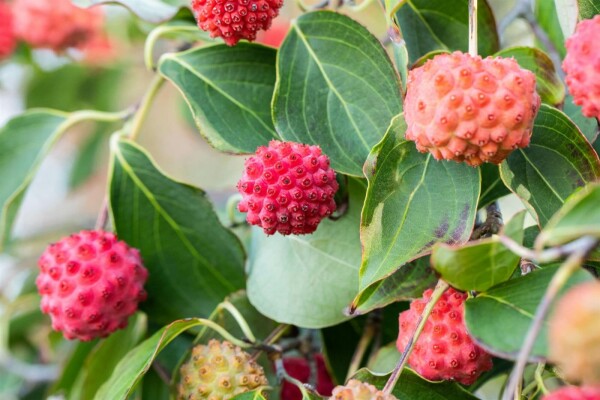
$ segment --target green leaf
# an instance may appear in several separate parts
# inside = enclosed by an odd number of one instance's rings
[[[563,107],[563,111],[577,126],[582,132],[586,138],[590,143],[594,143],[598,137],[599,129],[598,121],[594,118],[588,118],[584,116],[581,111],[581,107],[574,104],[572,95],[567,95],[565,99]]]
[[[437,383],[425,380],[408,368],[405,368],[392,392],[395,397],[399,399],[422,400],[476,400],[477,398],[468,392],[459,385],[450,381],[441,382]],[[384,387],[390,375],[374,375],[366,369],[360,369],[352,378],[369,383],[380,389]]]
[[[501,165],[500,169],[502,178],[507,187],[517,194],[532,213],[540,226],[544,226],[555,212],[562,207],[566,198],[578,188],[589,182],[596,181],[600,176],[600,161],[589,143],[579,130],[567,116],[558,110],[546,105],[542,105],[536,118],[530,145],[526,148],[515,150]]]
[[[360,247],[359,234],[360,208],[363,202],[365,189],[361,181],[350,180],[350,195],[348,212],[336,221],[328,219],[321,222],[316,232],[310,235],[296,236],[285,236],[277,235],[269,237],[256,227],[253,231],[252,240],[249,251],[247,292],[251,303],[263,314],[272,319],[282,323],[288,323],[307,328],[319,328],[334,325],[349,318],[343,313],[355,294],[358,283],[358,270],[360,263]]]
[[[0,250],[9,240],[10,232],[25,192],[32,180],[42,161],[54,144],[67,129],[77,121],[76,114],[68,114],[56,111],[39,109],[29,111],[10,120],[0,131],[0,192],[0,204],[2,208],[0,214]]]
[[[265,144],[278,137],[272,122],[270,103],[274,88],[276,75],[275,63],[276,55],[275,49],[250,43],[240,43],[234,47],[219,45],[195,48],[185,52],[167,54],[162,57],[159,66],[160,73],[177,87],[184,97],[192,112],[197,126],[200,132],[212,146],[221,151],[233,153],[254,153],[257,147]]]
[[[573,33],[578,19],[578,8],[579,10],[578,1],[580,0],[554,0],[557,12],[559,23],[564,37],[566,38],[570,37]]]
[[[121,360],[114,369],[110,377],[102,386],[94,398],[96,400],[126,400],[132,391],[148,370],[156,357],[165,347],[179,335],[187,329],[204,324],[200,319],[187,319],[175,321],[161,329],[148,339],[144,341],[130,351]]]
[[[145,265],[149,271],[149,278],[146,287],[149,297],[142,307],[153,321],[163,322],[190,316],[207,316],[229,294],[243,287],[244,283],[243,265],[245,252],[236,236],[221,225],[210,203],[201,190],[175,181],[166,176],[157,168],[144,150],[132,141],[113,136],[111,143],[112,157],[110,191],[110,201],[114,224],[118,236],[132,246],[140,250]]]
[[[362,166],[371,149],[383,136],[392,118],[402,111],[401,86],[398,76],[388,56],[378,40],[366,28],[342,14],[326,11],[318,11],[305,14],[292,22],[291,29],[279,51],[277,67],[278,75],[273,102],[273,116],[277,130],[285,140],[320,145],[325,153],[330,157],[333,168],[342,173],[362,177]]]
[[[389,344],[378,349],[378,350],[370,361],[368,365],[369,370],[376,374],[389,374],[393,371],[399,360],[401,355],[396,346],[395,342]]]
[[[472,299],[467,300],[465,307],[465,320],[470,334],[481,344],[492,353],[508,359],[515,359],[522,346],[524,338],[529,329],[538,306],[552,277],[558,268],[549,266],[518,278],[507,281]],[[538,361],[546,358],[548,350],[547,341],[547,321],[546,319],[529,358],[533,361]],[[558,300],[565,291],[579,283],[594,279],[587,271],[580,268],[569,280],[557,298]]]
[[[403,117],[399,116],[392,123],[384,139],[374,148],[365,165],[365,171],[369,184],[361,221],[361,240],[363,248],[363,255],[360,273],[360,289],[364,290],[372,284],[390,275],[405,263],[429,253],[434,243],[462,244],[468,240],[473,226],[480,190],[480,174],[478,170],[461,163],[434,160],[430,154],[425,155],[417,151],[414,143],[404,139],[406,124]]]
[[[430,258],[428,256],[419,258],[404,265],[393,273],[388,277],[375,283],[362,292],[354,299],[350,308],[351,315],[359,315],[364,314],[372,310],[385,306],[394,302],[408,300],[420,297],[426,289],[434,286],[438,279],[435,272],[430,266]]]
[[[583,236],[590,235],[600,238],[600,184],[590,184],[570,197],[565,203],[563,207],[554,215],[543,230],[538,238],[539,243],[549,246],[554,246],[563,244]]]
[[[402,0],[393,12],[407,45],[410,62],[414,63],[420,57],[434,50],[440,50],[453,51],[458,50],[468,52],[468,0]],[[487,0],[479,1],[478,12],[478,53],[485,57],[499,51],[499,39],[493,14]]]
[[[72,392],[76,385],[78,378],[82,373],[82,366],[90,353],[98,343],[97,339],[96,341],[84,342],[77,342],[66,362],[62,367],[59,379],[55,382],[49,390],[49,394],[61,394],[68,399],[74,398],[76,396],[72,396]]]
[[[89,7],[102,4],[118,4],[127,8],[140,18],[146,21],[157,24],[169,20],[175,16],[182,7],[189,6],[188,1],[184,0],[71,0],[77,5],[81,7]]]
[[[565,57],[566,53],[565,43],[565,39],[562,32],[556,7],[556,5],[553,1],[543,0],[535,0],[534,13],[538,23],[548,36],[549,39],[559,53],[561,59]],[[548,52],[549,50],[542,41],[536,40],[536,46],[541,48]]]
[[[528,47],[512,47],[499,51],[495,56],[508,58],[513,57],[519,64],[523,68],[529,70],[535,74],[536,78],[536,89],[542,100],[542,102],[554,105],[562,103],[565,96],[565,88],[555,69],[553,62],[545,52],[536,48]]]
[[[80,379],[82,379],[80,398],[85,399],[92,399],[103,383],[109,379],[112,372],[120,361],[134,346],[138,344],[145,334],[146,328],[146,317],[139,313],[129,319],[129,326],[124,330],[116,332],[106,339],[100,342],[89,355],[83,365],[80,365],[81,371]]]
[[[266,400],[266,398],[263,393],[265,389],[258,389],[253,391],[244,393],[233,397],[231,400]]]
[[[502,180],[500,176],[499,167],[496,165],[488,163],[483,163],[480,167],[482,178],[482,182],[481,186],[482,188],[478,206],[478,210],[500,198],[511,193]]]
[[[600,0],[579,0],[577,1],[579,8],[579,15],[580,19],[591,19],[596,15],[600,14]]]
[[[478,291],[484,291],[509,279],[512,275],[519,262],[520,257],[512,252],[503,245],[497,236],[472,242],[462,247],[453,247],[446,245],[435,245],[432,255],[432,265],[438,271],[442,278],[452,286],[463,291],[473,290]],[[523,225],[526,213],[523,211],[516,214],[505,227],[503,234],[511,238],[521,245],[523,238]]]

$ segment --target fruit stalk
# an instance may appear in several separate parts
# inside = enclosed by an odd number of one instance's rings
[[[477,27],[477,0],[469,0],[469,54],[472,56],[478,56]]]
[[[417,326],[411,338],[408,342],[398,363],[389,378],[385,386],[382,391],[386,394],[390,394],[396,385],[412,351],[415,343],[416,343],[425,325],[430,314],[440,298],[449,287],[449,285],[444,281],[440,279],[437,284],[419,319]]]
[[[569,256],[554,275],[538,307],[533,321],[527,334],[513,370],[509,378],[502,400],[511,400],[518,397],[518,391],[526,364],[547,313],[552,302],[558,293],[572,275],[581,265],[589,252],[597,246],[598,240],[592,237],[584,237],[586,240],[582,242],[580,247]]]

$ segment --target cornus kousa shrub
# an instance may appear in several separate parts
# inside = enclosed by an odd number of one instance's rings
[[[189,0],[176,1],[0,0],[0,337],[0,399],[233,399],[479,400],[600,399],[599,290],[600,257],[599,52],[595,39],[600,21],[598,1],[513,3],[497,0],[414,0],[374,5],[371,1]]]

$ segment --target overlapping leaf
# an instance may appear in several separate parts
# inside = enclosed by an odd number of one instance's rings
[[[498,237],[494,237],[468,243],[467,245],[457,248],[442,244],[435,246],[431,257],[433,266],[440,274],[443,279],[455,288],[465,291],[471,290],[484,291],[509,279],[512,275],[521,258],[505,247],[500,241]],[[505,227],[503,234],[511,238],[520,245],[523,240],[523,225],[525,217],[524,211],[515,215]]]
[[[182,53],[168,54],[162,57],[159,66],[159,71],[179,89],[189,105],[201,134],[218,150],[234,153],[253,153],[258,146],[265,145],[272,139],[277,138],[271,117],[270,103],[274,88],[276,75],[275,66],[276,50],[264,46],[246,43],[240,43],[233,48],[225,45],[220,45],[196,48]]]
[[[569,118],[560,111],[543,104],[536,118],[533,133],[529,147],[515,150],[502,164],[500,170],[503,181],[513,192],[517,194],[534,215],[541,226],[545,225],[553,214],[561,208],[567,197],[577,189],[589,182],[596,181],[600,176],[600,161],[587,140]]]
[[[580,19],[591,19],[596,15],[600,14],[600,0],[577,0],[579,8],[579,15]]]
[[[482,208],[500,198],[511,193],[502,180],[500,176],[499,167],[495,164],[485,163],[479,167],[482,175],[481,193],[479,201],[478,208]]]
[[[370,150],[383,136],[392,118],[402,111],[399,78],[388,56],[378,40],[366,28],[342,14],[325,11],[304,14],[292,23],[292,27],[279,51],[277,64],[278,76],[273,103],[273,116],[277,130],[284,139],[299,142],[320,145],[325,153],[330,157],[333,169],[346,174],[362,176],[362,166]]]
[[[152,23],[159,23],[164,22],[174,17],[181,8],[189,6],[189,2],[185,0],[72,0],[76,5],[83,7],[89,7],[102,4],[119,4],[129,9],[140,18]]]
[[[178,318],[207,315],[228,295],[244,286],[244,252],[236,236],[221,225],[210,203],[201,190],[172,180],[160,172],[143,149],[131,141],[114,136],[111,142],[112,158],[112,174],[110,186],[110,201],[116,231],[119,237],[130,245],[140,250],[145,265],[149,271],[149,278],[145,287],[149,295],[147,301],[142,306],[152,320],[160,322],[171,321]]]
[[[393,121],[385,137],[373,150],[365,166],[365,171],[369,184],[361,221],[361,240],[363,247],[363,255],[360,273],[360,289],[364,290],[372,284],[390,275],[405,263],[428,253],[435,243],[462,244],[468,240],[474,221],[480,190],[480,175],[478,170],[461,163],[436,161],[431,155],[419,153],[414,143],[403,139],[406,127],[404,118],[400,116]]]
[[[558,267],[549,266],[519,278],[510,280],[483,293],[474,298],[467,301],[465,307],[465,319],[469,332],[486,348],[493,353],[509,359],[514,359],[521,348],[525,337],[533,320],[536,310],[551,279]],[[546,358],[548,353],[547,338],[547,318],[535,343],[530,360],[540,360]],[[569,280],[563,289],[561,294],[576,284],[594,279],[586,270],[578,270]]]
[[[350,187],[349,211],[337,221],[325,220],[321,222],[316,232],[310,235],[298,236],[286,236],[276,235],[268,238],[259,228],[254,230],[249,252],[247,292],[251,303],[263,314],[279,322],[289,323],[303,327],[318,328],[334,325],[348,319],[343,312],[355,295],[358,284],[358,271],[360,264],[360,244],[359,237],[360,209],[363,202],[365,189],[362,182],[351,180]],[[307,299],[300,303],[298,299]]]
[[[468,0],[402,0],[394,11],[394,15],[406,42],[410,61],[412,63],[422,56],[434,50],[444,50],[449,51],[460,50],[464,52],[468,51],[468,38],[469,34],[468,21]],[[493,14],[487,2],[480,0],[478,10],[478,40],[479,44],[478,53],[484,56],[491,55],[499,50],[499,39]]]

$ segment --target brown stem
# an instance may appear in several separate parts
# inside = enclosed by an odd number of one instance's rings
[[[487,206],[486,211],[486,221],[475,229],[472,234],[470,240],[475,240],[490,236],[493,234],[496,234],[500,232],[503,226],[503,218],[499,206],[497,202],[494,202]]]
[[[363,333],[358,343],[352,358],[346,377],[346,381],[350,379],[356,372],[359,369],[367,349],[379,330],[380,324],[380,316],[375,313],[370,313],[363,330]]]
[[[108,205],[108,201],[107,197],[105,197],[102,204],[100,212],[99,212],[95,226],[95,230],[105,230],[107,225],[109,212]]]

